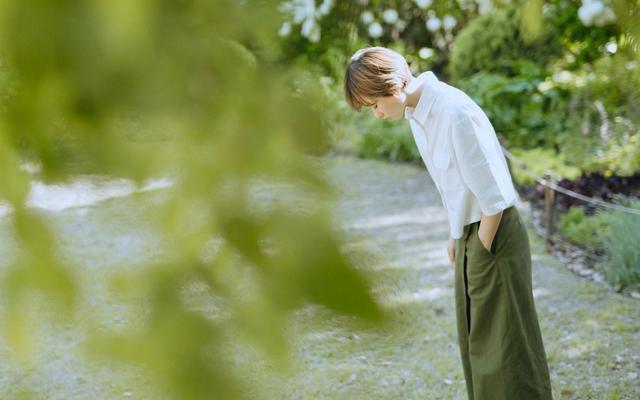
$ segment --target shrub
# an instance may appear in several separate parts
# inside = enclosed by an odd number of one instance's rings
[[[577,244],[594,251],[603,251],[606,257],[606,261],[603,267],[606,278],[611,284],[625,286],[640,283],[640,248],[637,243],[640,236],[640,216],[626,212],[615,210],[603,210],[591,216],[587,215],[582,207],[574,206],[561,216],[558,225],[558,231],[572,243]],[[640,210],[640,199],[621,196],[616,196],[616,203]]]
[[[529,150],[517,149],[512,149],[511,152],[523,163],[526,170],[512,163],[512,171],[516,182],[520,185],[530,185],[535,184],[534,179],[525,173],[527,172],[542,177],[549,171],[553,171],[556,178],[576,179],[580,174],[580,170],[578,168],[568,165],[565,161],[564,153],[557,154],[554,150],[550,149],[537,148]]]
[[[633,135],[626,135],[621,138],[608,141],[602,150],[596,151],[596,156],[585,162],[586,169],[592,171],[601,171],[605,176],[609,177],[614,175],[623,176],[631,176],[640,172],[640,133]]]
[[[561,89],[540,90],[540,83],[544,81],[546,74],[545,69],[528,60],[514,60],[513,68],[517,75],[510,77],[506,75],[492,72],[479,72],[459,82],[459,86],[482,107],[497,131],[503,134],[508,145],[522,148],[551,147],[557,142],[559,134],[565,130],[566,120],[566,96]]]
[[[572,162],[587,171],[600,171],[607,175],[629,176],[640,171],[640,157],[637,150],[640,132],[640,69],[633,56],[625,50],[619,50],[615,55],[602,57],[592,64],[586,64],[573,75],[565,72],[566,76],[571,76],[564,85],[572,93],[566,110],[567,133],[559,137],[558,143],[560,147],[573,149],[569,155]]]
[[[640,247],[638,243],[640,236],[640,216],[619,211],[609,211],[603,214],[604,220],[608,227],[604,232],[603,243],[608,260],[608,264],[605,272],[608,281],[613,284],[625,286],[640,283]],[[619,197],[617,203],[640,210],[640,199]]]
[[[499,73],[509,76],[515,75],[513,64],[514,60],[522,59],[535,60],[539,65],[544,65],[561,53],[561,47],[559,37],[552,29],[552,24],[544,23],[545,29],[538,39],[529,43],[525,41],[520,31],[520,19],[522,10],[510,7],[505,9],[482,15],[471,22],[459,33],[453,44],[448,68],[451,78],[455,80],[470,76],[479,71]]]
[[[332,150],[342,153],[351,153],[356,154],[359,150],[359,141],[370,123],[371,117],[364,109],[362,112],[356,112],[349,107],[344,98],[344,93],[340,83],[337,84],[333,78],[329,76],[322,76],[319,79],[324,91],[323,117],[330,137]]]
[[[411,161],[420,159],[420,155],[416,146],[410,130],[406,125],[387,121],[374,121],[361,138],[359,149],[359,156],[365,158],[381,158],[393,161]]]
[[[582,207],[573,206],[567,212],[560,217],[557,228],[560,233],[568,240],[573,243],[587,248],[593,250],[603,250],[603,237],[598,233],[606,231],[607,220],[604,214],[597,214],[593,216],[588,216]]]

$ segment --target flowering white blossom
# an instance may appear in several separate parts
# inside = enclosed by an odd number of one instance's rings
[[[443,18],[443,26],[446,31],[450,31],[457,23],[457,22],[456,18],[451,15],[445,15]]]
[[[581,75],[576,75],[578,76],[575,76],[573,84],[577,87],[583,87],[585,86],[587,82],[587,78],[585,76]]]
[[[373,23],[369,25],[368,30],[369,35],[373,38],[377,38],[383,35],[383,29],[381,25],[377,22],[373,22]]]
[[[323,2],[317,10],[318,11],[318,15],[323,16],[328,14],[333,6],[333,1],[331,0],[324,0]]]
[[[546,80],[541,82],[540,82],[537,87],[537,88],[539,91],[544,93],[552,89],[554,86],[553,82],[549,81],[550,80]]]
[[[368,24],[374,21],[374,16],[372,12],[368,11],[364,11],[360,16],[361,21],[365,24]]]
[[[429,7],[432,3],[432,0],[414,0],[414,1],[419,8],[425,9]]]
[[[291,32],[291,22],[287,21],[285,21],[282,25],[278,32],[278,35],[284,37],[284,36],[288,36]]]
[[[434,53],[433,49],[425,47],[424,47],[420,49],[418,54],[420,58],[425,59],[431,58],[434,54]]]
[[[574,76],[571,72],[566,70],[562,70],[562,71],[554,73],[552,76],[553,81],[556,82],[563,84],[567,84],[573,81],[574,77]]]
[[[319,41],[320,37],[320,28],[318,24],[315,19],[312,18],[305,20],[302,26],[301,31],[302,36],[307,37],[311,42],[315,42]]]
[[[320,25],[318,21],[321,17],[327,15],[332,9],[334,4],[334,0],[323,0],[322,4],[316,8],[315,0],[289,0],[280,4],[279,10],[284,13],[291,15],[292,21],[287,25],[286,23],[282,25],[278,33],[281,37],[289,34],[291,30],[291,23],[296,24],[301,24],[301,35],[313,42],[320,41]]]
[[[610,7],[601,0],[583,0],[582,5],[578,10],[578,14],[579,18],[585,26],[602,26],[616,22],[616,16]]]
[[[491,0],[476,0],[476,3],[478,6],[479,13],[482,14],[488,13],[493,11],[494,9],[493,5]]]
[[[308,38],[310,41],[315,43],[319,41],[320,39],[320,28],[318,24],[315,24],[314,27],[310,33],[308,37]]]
[[[426,26],[429,31],[434,32],[440,29],[442,24],[441,25],[441,20],[437,17],[434,16],[429,18],[426,23]]]
[[[281,12],[291,14],[293,23],[298,24],[302,23],[305,19],[312,18],[315,12],[315,0],[291,0],[281,3],[280,8],[279,8]]]
[[[617,43],[614,41],[610,41],[612,42],[608,42],[605,46],[605,49],[610,53],[615,54],[618,48],[618,47]]]
[[[302,25],[301,30],[301,34],[306,37],[309,37],[316,24],[315,19],[311,18],[307,19],[306,19]]]
[[[398,13],[396,10],[392,9],[386,9],[383,13],[383,20],[388,23],[391,24],[395,23],[398,19]]]

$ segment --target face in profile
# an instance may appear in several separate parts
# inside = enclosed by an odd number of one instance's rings
[[[404,117],[404,109],[406,96],[402,92],[391,96],[377,97],[370,99],[370,107],[375,117],[378,118],[392,120],[398,120]]]

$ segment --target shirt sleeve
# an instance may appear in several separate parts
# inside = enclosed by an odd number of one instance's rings
[[[497,158],[491,152],[496,150],[489,144],[491,140],[491,135],[495,135],[494,131],[484,123],[481,118],[467,112],[459,112],[453,118],[451,126],[451,138],[453,150],[463,181],[478,200],[483,215],[495,215],[507,207],[507,201],[501,191],[498,177],[494,170]]]

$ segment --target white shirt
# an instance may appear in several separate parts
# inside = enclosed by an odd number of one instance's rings
[[[407,90],[411,92],[420,86],[424,85],[418,102],[414,108],[406,107],[404,113],[410,123],[413,136],[423,161],[442,198],[443,205],[447,210],[451,237],[455,239],[461,238],[464,226],[480,220],[482,215],[494,215],[516,203],[519,199],[511,178],[505,157],[493,127],[483,110],[465,93],[459,89],[438,80],[433,72],[427,70],[415,78],[408,86]]]

